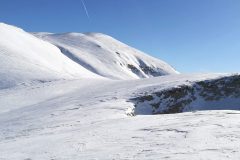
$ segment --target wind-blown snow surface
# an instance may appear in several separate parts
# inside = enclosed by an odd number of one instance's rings
[[[76,80],[64,80],[14,88],[2,90],[0,92],[0,159],[9,159],[13,160],[26,159],[54,159],[58,160],[69,159],[98,159],[102,160],[123,159],[215,159],[240,159],[240,126],[239,111],[209,111],[195,112],[167,115],[140,115],[133,117],[126,115],[126,111],[130,111],[134,104],[129,99],[154,90],[163,90],[196,81],[202,81],[208,79],[215,79],[224,75],[203,74],[205,75],[182,75],[168,76],[146,79],[121,81],[105,80],[92,80],[88,79]]]

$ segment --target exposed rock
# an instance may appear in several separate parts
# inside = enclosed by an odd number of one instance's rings
[[[240,107],[240,75],[234,75],[232,76],[226,77],[213,80],[208,80],[204,81],[194,82],[190,85],[183,85],[165,90],[159,91],[160,92],[147,93],[143,96],[139,96],[130,100],[135,103],[135,110],[136,110],[143,105],[149,105],[152,109],[152,114],[160,114],[179,113],[185,111],[190,111],[190,110],[203,107],[201,102],[203,101],[207,106],[208,103],[222,101],[228,98],[232,98],[237,99],[238,104]],[[226,106],[226,109],[229,109],[229,106]],[[194,103],[194,108],[193,108],[192,104]]]

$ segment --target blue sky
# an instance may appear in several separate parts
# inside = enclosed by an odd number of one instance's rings
[[[155,57],[165,60],[181,72],[187,73],[190,72],[240,72],[240,0],[85,0],[90,18],[87,17],[84,9],[81,0],[0,0],[0,21],[10,24],[18,26],[28,31],[68,32],[72,31],[77,32],[101,32],[112,36]]]

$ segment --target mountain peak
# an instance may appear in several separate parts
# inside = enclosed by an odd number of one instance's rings
[[[48,34],[44,36],[40,36],[37,34],[34,35],[45,40],[53,44],[59,48],[63,53],[74,61],[78,63],[94,73],[107,78],[116,79],[131,79],[146,78],[165,75],[172,74],[177,74],[178,72],[173,69],[170,65],[163,61],[152,57],[142,52],[123,43],[112,37],[102,33],[89,32],[87,33],[76,33],[71,33]]]
[[[0,80],[13,85],[19,83],[27,81],[42,80],[64,79],[71,78],[102,78],[122,80],[146,78],[179,73],[164,61],[152,57],[115,39],[102,33],[79,33],[73,32],[56,34],[47,32],[29,33],[19,28],[4,23],[0,23],[0,56],[1,60],[0,65]],[[2,85],[5,87],[10,85]]]

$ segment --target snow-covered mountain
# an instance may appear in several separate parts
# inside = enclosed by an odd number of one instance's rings
[[[240,160],[240,124],[240,74],[179,74],[169,65],[162,61],[149,56],[118,41],[104,34],[94,33],[83,34],[79,33],[54,34],[50,33],[28,33],[16,27],[0,23],[0,160],[41,160],[45,159],[60,160],[91,160],[95,159],[102,160],[140,160],[165,159],[180,160],[185,159],[202,160],[229,159]]]
[[[82,34],[80,33],[53,34],[47,33],[36,33],[33,35],[19,28],[2,23],[0,23],[0,56],[1,60],[0,65],[0,88],[5,88],[13,86],[17,84],[26,83],[32,83],[36,81],[48,81],[61,79],[94,78],[123,79],[135,79],[152,77],[178,73],[168,64],[162,61],[149,56],[114,39],[109,36],[97,33]]]
[[[91,72],[77,63],[73,61],[62,53],[57,47],[49,43],[39,39],[28,33],[19,28],[2,23],[0,23],[0,85],[0,89],[9,87],[25,81],[45,81],[57,79],[71,78],[75,78],[88,77],[95,78],[100,77],[95,74]]]
[[[107,78],[116,79],[133,79],[154,77],[159,76],[177,73],[171,66],[164,62],[160,60],[147,55],[142,52],[127,45],[107,35],[99,33],[88,33],[84,34],[80,33],[65,33],[61,34],[39,33],[35,33],[36,36],[50,42],[55,45],[67,56],[84,67],[88,69],[92,72]]]

